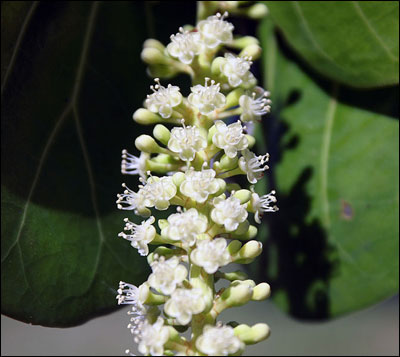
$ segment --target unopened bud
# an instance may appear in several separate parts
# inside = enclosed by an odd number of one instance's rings
[[[167,297],[163,295],[159,295],[152,292],[151,291],[148,284],[144,282],[139,288],[139,300],[143,303],[149,305],[159,305],[165,303],[167,299]]]
[[[241,242],[237,240],[234,240],[230,242],[230,243],[227,247],[227,249],[230,254],[230,255],[234,255],[239,252],[240,248],[242,247],[242,243]]]
[[[163,52],[162,52],[157,49],[148,47],[143,49],[141,53],[141,59],[146,63],[152,65],[166,64],[167,60],[167,59]]]
[[[171,134],[167,127],[161,124],[157,124],[154,128],[153,130],[153,134],[155,138],[159,140],[162,144],[167,145]]]
[[[136,138],[135,143],[136,148],[141,151],[148,153],[161,153],[165,151],[167,150],[159,146],[156,142],[153,137],[149,136],[150,135],[143,134]]]
[[[268,325],[263,323],[258,323],[251,327],[242,323],[234,328],[234,334],[243,342],[247,345],[255,344],[269,337],[270,333],[270,329]]]
[[[237,280],[237,281],[232,282],[230,286],[224,291],[216,303],[217,311],[221,311],[224,309],[231,307],[240,306],[246,304],[251,298],[253,294],[253,287],[251,283],[247,280],[245,281],[241,281]]]
[[[160,52],[164,52],[165,48],[165,46],[159,41],[155,39],[147,39],[143,44],[143,48],[153,48],[159,50]]]
[[[257,44],[251,44],[243,49],[240,53],[239,56],[243,57],[248,56],[252,57],[252,60],[257,60],[261,55],[262,51],[261,47]]]
[[[250,149],[255,145],[256,141],[254,137],[250,135],[247,134],[245,135],[248,141],[248,148]]]
[[[220,160],[220,168],[227,171],[237,167],[238,161],[238,160],[237,156],[233,158],[230,158],[224,154]]]
[[[216,57],[213,61],[211,65],[211,71],[214,76],[218,76],[221,72],[221,65],[225,63],[226,61],[227,60],[223,57]]]
[[[259,301],[267,299],[270,296],[271,292],[270,285],[264,282],[259,284],[254,287],[253,292],[252,300]]]
[[[253,19],[257,20],[261,19],[267,15],[268,13],[268,9],[266,5],[261,3],[256,3],[258,4],[253,5],[248,8],[247,15],[248,16]]]
[[[233,90],[226,96],[226,108],[230,108],[239,105],[239,98],[245,93],[243,89],[241,88],[237,88]]]
[[[133,118],[137,123],[145,125],[153,124],[158,123],[162,121],[162,119],[158,114],[154,113],[147,109],[141,108],[137,110],[136,110],[134,114],[133,113]]]
[[[255,44],[259,44],[259,42],[257,38],[250,36],[245,36],[241,37],[234,39],[231,45],[231,47],[242,49],[250,45]]]
[[[184,173],[182,172],[177,172],[172,176],[172,180],[174,184],[178,187],[180,186],[183,181],[184,181],[186,177]]]
[[[242,204],[244,204],[251,200],[252,195],[252,192],[248,190],[244,189],[242,189],[237,191],[236,191],[233,196],[239,199],[241,203]]]

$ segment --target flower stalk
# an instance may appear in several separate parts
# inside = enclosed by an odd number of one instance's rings
[[[252,185],[260,180],[267,169],[268,154],[258,156],[250,150],[256,142],[243,123],[259,121],[270,109],[269,93],[256,85],[257,81],[250,69],[253,62],[259,55],[258,40],[249,36],[233,37],[234,26],[227,20],[228,12],[214,14],[218,9],[217,2],[199,2],[198,22],[195,27],[183,26],[166,47],[155,39],[146,40],[141,57],[149,65],[149,73],[156,77],[143,106],[134,113],[133,118],[139,124],[154,126],[152,135],[141,135],[135,139],[135,146],[141,153],[138,158],[124,149],[122,153],[121,172],[127,175],[139,175],[141,183],[136,192],[123,183],[124,191],[118,195],[117,206],[145,219],[138,225],[126,217],[124,231],[118,235],[128,241],[142,256],[146,256],[152,271],[146,282],[138,287],[121,281],[118,291],[118,304],[132,304],[130,329],[140,352],[146,355],[241,355],[246,345],[259,342],[268,337],[270,328],[264,322],[254,325],[224,324],[218,320],[221,313],[230,308],[241,306],[251,301],[262,301],[270,296],[270,286],[266,283],[257,284],[241,271],[220,271],[231,263],[250,264],[262,251],[262,244],[256,240],[257,229],[250,221],[260,223],[263,213],[276,211],[274,191],[261,197],[252,188],[246,189],[225,179],[243,175]],[[193,83],[190,94],[184,98],[179,87],[171,84],[162,84],[160,78],[169,79],[180,72],[190,75]],[[241,8],[239,2],[221,2],[222,6],[230,6],[233,13],[257,13],[263,10],[260,6]],[[177,212],[156,221],[154,210],[165,211],[173,206]],[[215,285],[219,279],[227,286],[216,292]],[[190,330],[190,338],[181,335],[185,330]],[[240,50],[239,56],[228,48]],[[151,253],[149,245],[157,246]]]

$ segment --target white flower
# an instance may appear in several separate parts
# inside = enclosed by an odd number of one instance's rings
[[[196,152],[203,150],[207,147],[207,140],[201,135],[200,131],[197,127],[187,126],[181,127],[174,127],[171,131],[171,136],[168,142],[168,148],[172,151],[178,153],[181,160],[186,161],[193,161]]]
[[[202,44],[199,32],[192,32],[184,31],[182,27],[178,29],[180,32],[175,35],[170,36],[171,42],[167,45],[167,49],[169,53],[172,57],[178,58],[182,63],[187,64],[191,64],[195,55],[198,55],[202,47]]]
[[[239,225],[241,223],[245,221],[248,215],[248,213],[246,209],[246,205],[242,205],[239,199],[233,196],[228,197],[230,198],[225,199],[218,197],[214,198],[214,207],[211,212],[211,217],[214,222],[221,225],[224,225],[225,229],[230,232],[235,231]]]
[[[234,335],[234,331],[232,327],[228,326],[223,326],[219,325],[215,326],[208,325],[203,328],[203,333],[196,341],[196,346],[200,351],[206,355],[213,356],[225,356],[234,354],[244,347],[244,345],[238,337]]]
[[[191,88],[192,93],[189,95],[188,100],[190,104],[198,108],[201,114],[205,115],[209,115],[215,110],[223,107],[226,103],[226,99],[224,95],[220,91],[220,85],[218,82],[216,85],[214,80],[211,81],[211,85],[208,87],[208,82],[209,78],[205,78],[205,87],[199,84]]]
[[[256,222],[260,224],[261,223],[261,219],[264,213],[267,212],[275,212],[279,210],[277,206],[275,205],[271,207],[270,204],[272,203],[276,203],[277,201],[276,197],[274,196],[276,192],[273,190],[268,194],[264,195],[260,197],[257,193],[253,192],[252,195],[251,200],[251,204],[255,212],[255,216],[254,217]],[[252,189],[253,191],[253,186]]]
[[[131,241],[131,245],[138,250],[139,254],[143,256],[147,256],[149,252],[148,246],[147,244],[151,242],[154,238],[156,234],[156,230],[152,225],[155,221],[155,219],[152,215],[148,220],[144,221],[139,225],[136,224],[130,221],[126,218],[123,220],[126,222],[124,230],[130,230],[132,234],[126,234],[123,232],[119,233],[119,236],[129,241]]]
[[[184,180],[180,186],[180,191],[186,196],[191,198],[197,202],[204,203],[207,199],[210,194],[214,194],[220,189],[220,185],[217,179],[215,179],[216,173],[213,169],[202,169],[202,171],[196,171],[192,168],[186,172]]]
[[[175,185],[172,180],[172,177],[166,176],[162,177],[150,176],[147,180],[146,185],[142,188],[145,192],[145,200],[144,202],[146,207],[154,207],[158,210],[167,210],[170,204],[169,201],[176,195],[177,189]]]
[[[256,87],[254,92],[253,92],[251,97],[247,95],[242,95],[239,99],[239,104],[243,111],[240,117],[241,120],[245,122],[254,121],[260,121],[261,117],[269,112],[271,108],[270,103],[271,105],[271,100],[267,98],[270,93],[266,91],[259,87]]]
[[[252,62],[250,57],[239,57],[234,55],[228,52],[225,56],[225,61],[222,62],[220,68],[221,72],[228,78],[229,85],[232,87],[237,87],[243,83],[244,86],[250,86],[255,80],[254,75],[250,71],[250,67]]]
[[[169,330],[167,326],[164,326],[164,321],[162,317],[158,317],[156,322],[154,324],[150,324],[147,320],[140,326],[140,333],[138,337],[139,342],[138,351],[144,355],[162,356],[164,352],[164,344],[168,341],[169,337]]]
[[[228,251],[226,250],[227,244],[226,240],[223,238],[217,238],[211,241],[207,240],[201,240],[197,242],[197,247],[192,252],[190,257],[195,264],[204,268],[205,271],[209,274],[213,274],[217,271],[219,267],[227,265],[231,262],[231,257]]]
[[[219,12],[213,16],[208,17],[207,19],[199,22],[197,27],[202,37],[203,41],[208,48],[212,49],[216,48],[219,44],[224,43],[230,43],[233,38],[232,32],[235,27],[230,23],[223,20],[228,15],[226,11],[222,16]]]
[[[143,299],[143,290],[144,284],[138,287],[135,286],[135,285],[120,281],[119,285],[119,289],[117,290],[118,294],[116,298],[118,301],[118,305],[125,304],[130,304],[140,310],[145,309],[143,304],[145,299]]]
[[[146,193],[143,189],[139,189],[137,193],[129,189],[124,182],[121,186],[125,188],[123,194],[117,194],[118,199],[116,201],[118,209],[125,210],[134,210],[135,214],[138,214],[145,209]],[[123,206],[123,204],[126,205],[127,206]]]
[[[246,149],[248,146],[248,140],[243,133],[243,128],[240,121],[235,122],[227,126],[223,121],[219,120],[215,122],[215,126],[217,130],[212,139],[215,146],[219,148],[224,149],[225,153],[229,158],[233,158],[237,156],[237,151]]]
[[[256,156],[254,153],[247,149],[242,151],[242,157],[240,157],[238,164],[240,169],[247,174],[247,178],[250,183],[254,184],[263,177],[263,172],[269,168],[266,164],[270,158],[268,153],[264,155]]]
[[[182,96],[179,87],[169,84],[167,88],[163,87],[160,83],[159,79],[155,78],[156,85],[150,87],[154,93],[150,95],[148,95],[145,101],[145,105],[151,112],[158,113],[164,118],[168,118],[172,115],[173,109],[182,102]]]
[[[122,152],[121,173],[123,174],[138,175],[143,178],[146,178],[146,163],[150,156],[148,153],[141,152],[140,157],[137,157],[128,153],[125,149]]]
[[[152,273],[149,277],[148,280],[149,285],[153,288],[165,295],[170,295],[175,289],[177,285],[183,282],[187,275],[187,270],[184,266],[179,264],[179,258],[175,256],[167,260],[162,256],[157,260],[156,260],[151,263]]]
[[[205,302],[203,297],[203,293],[201,289],[191,289],[177,288],[172,294],[170,298],[166,303],[164,307],[164,311],[171,317],[175,317],[179,324],[184,325],[188,324],[191,320],[193,314],[194,315],[200,313],[205,309]]]
[[[195,208],[192,208],[182,213],[173,214],[168,217],[168,221],[169,225],[165,230],[165,234],[171,239],[177,241],[181,241],[186,246],[191,246],[195,244],[197,235],[203,233],[207,230],[208,220],[204,215],[199,214]]]

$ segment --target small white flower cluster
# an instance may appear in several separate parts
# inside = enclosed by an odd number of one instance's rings
[[[117,207],[148,219],[135,223],[133,218],[125,218],[125,228],[118,236],[128,241],[142,256],[146,256],[151,269],[148,279],[138,287],[121,281],[118,291],[118,304],[132,304],[130,328],[140,353],[147,355],[240,355],[247,344],[256,343],[268,337],[269,329],[266,324],[233,327],[217,322],[218,315],[227,308],[242,305],[251,300],[263,300],[271,294],[267,283],[257,284],[236,272],[224,274],[219,270],[232,262],[248,264],[262,252],[262,244],[254,239],[258,231],[250,219],[260,224],[263,213],[277,211],[275,192],[260,197],[252,188],[232,191],[225,179],[244,174],[252,185],[260,180],[267,169],[268,154],[258,156],[251,151],[256,139],[248,133],[242,122],[259,121],[270,109],[269,93],[256,85],[256,79],[250,71],[253,59],[248,52],[254,51],[254,39],[239,55],[226,53],[224,57],[216,57],[217,52],[225,45],[233,44],[233,25],[225,21],[226,15],[217,14],[201,20],[193,30],[180,28],[178,34],[173,35],[164,52],[162,45],[154,40],[145,45],[157,47],[157,58],[163,56],[171,68],[187,71],[191,75],[194,84],[189,95],[184,98],[179,87],[170,84],[163,86],[157,77],[144,104],[132,117],[140,124],[154,125],[153,135],[140,135],[135,142],[136,148],[141,152],[139,158],[122,150],[121,173],[139,176],[138,190],[134,191],[123,184],[124,192],[118,195]],[[151,210],[165,211],[174,206],[177,210],[165,219],[155,219]],[[216,278],[231,281],[225,291],[215,292],[214,282]],[[180,335],[179,330],[192,327],[191,341]],[[156,53],[147,51],[145,56],[152,70],[157,69],[149,53]],[[152,253],[149,248],[150,244],[159,245]],[[165,124],[175,125],[171,130]],[[176,58],[182,66],[176,66]]]

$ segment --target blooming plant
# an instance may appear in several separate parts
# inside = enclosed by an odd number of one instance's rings
[[[132,117],[137,123],[154,125],[153,136],[141,135],[134,142],[141,154],[138,158],[123,150],[121,170],[124,174],[140,175],[141,184],[136,192],[123,184],[124,192],[118,196],[117,204],[119,209],[132,211],[145,219],[138,225],[126,218],[124,231],[118,235],[131,242],[141,255],[146,256],[152,271],[147,281],[138,287],[121,281],[117,298],[119,304],[132,304],[130,328],[140,352],[146,355],[240,355],[247,344],[254,344],[268,337],[270,328],[264,322],[251,326],[236,323],[224,324],[218,321],[220,313],[229,308],[243,305],[252,300],[264,300],[271,294],[268,283],[257,284],[240,271],[225,273],[219,269],[231,263],[249,264],[262,252],[262,244],[256,240],[257,228],[248,221],[249,213],[254,214],[254,220],[260,224],[263,213],[276,211],[274,191],[261,197],[252,188],[248,190],[225,180],[236,175],[245,175],[251,185],[263,177],[269,155],[256,156],[251,150],[256,140],[242,123],[257,121],[270,110],[269,93],[256,85],[256,77],[249,71],[253,60],[258,58],[261,50],[256,39],[252,37],[233,37],[234,26],[227,19],[228,13],[203,16],[194,28],[189,26],[182,27],[166,47],[154,39],[145,41],[142,58],[149,66],[149,73],[160,78],[169,78],[180,72],[190,74],[193,84],[190,94],[184,98],[179,87],[170,84],[163,86],[157,77],[144,103],[145,107],[137,110]],[[177,212],[157,221],[151,214],[151,209],[166,210],[172,205]],[[215,284],[220,278],[228,281],[230,285],[216,292]],[[150,255],[149,244],[159,245]],[[192,333],[187,338],[181,334],[190,328]],[[240,120],[232,121],[240,115]]]

